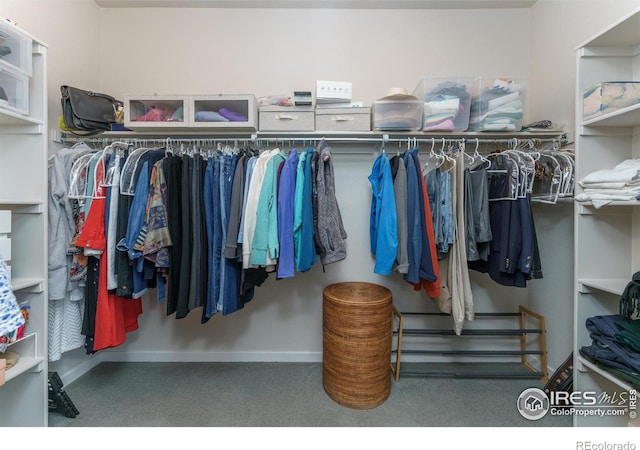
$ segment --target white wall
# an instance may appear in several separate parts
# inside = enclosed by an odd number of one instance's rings
[[[123,9],[105,8],[102,13],[102,88],[117,95],[132,94],[173,93],[179,94],[220,93],[291,94],[294,89],[315,89],[315,81],[321,79],[353,81],[353,98],[370,104],[392,86],[403,86],[412,92],[422,76],[447,74],[526,75],[530,70],[528,54],[529,40],[529,15],[528,9],[494,10],[355,10],[329,9],[314,10],[234,9],[157,9],[153,8]],[[114,33],[116,29],[127,32]]]

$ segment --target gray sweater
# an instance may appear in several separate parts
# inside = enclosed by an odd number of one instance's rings
[[[319,256],[323,265],[329,264],[340,261],[346,258],[346,242],[347,234],[344,228],[338,203],[335,194],[335,182],[331,151],[327,142],[322,140],[317,149],[319,156],[317,164],[316,186],[317,198],[317,227],[316,234],[317,246],[320,250]]]
[[[69,284],[69,267],[71,259],[67,252],[75,231],[75,223],[72,206],[68,197],[69,187],[69,178],[74,156],[81,152],[89,149],[85,144],[79,144],[71,148],[64,148],[55,153],[50,163],[48,180],[49,184],[48,225],[49,244],[48,251],[48,269],[49,299],[53,300],[64,299],[71,288]]]

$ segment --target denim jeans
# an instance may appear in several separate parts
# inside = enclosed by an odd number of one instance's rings
[[[227,258],[221,253],[220,297],[222,306],[223,315],[233,313],[239,309],[238,302],[239,289],[238,284],[238,274],[235,263]],[[221,219],[222,231],[222,243],[226,243],[230,211],[233,180],[235,170],[238,158],[238,154],[225,154],[224,161],[221,165],[220,188]]]
[[[211,163],[210,188],[206,188],[206,195],[209,196],[209,202],[211,206],[210,217],[210,229],[211,237],[209,241],[210,252],[209,256],[208,285],[208,300],[205,311],[205,317],[211,317],[221,310],[221,305],[219,304],[220,294],[220,261],[222,249],[222,242],[220,214],[220,155],[216,155],[210,158]]]
[[[208,286],[206,295],[205,310],[205,317],[210,317],[217,312],[217,300],[214,296],[214,286],[217,282],[214,278],[213,261],[213,246],[214,234],[213,230],[214,226],[213,210],[215,201],[213,195],[214,164],[214,158],[210,156],[207,161],[204,179],[203,188],[207,242],[208,256],[208,265],[207,270]]]

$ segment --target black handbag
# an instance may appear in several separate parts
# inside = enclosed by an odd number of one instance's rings
[[[64,124],[67,129],[74,134],[80,134],[84,136],[95,134],[110,130],[112,124],[116,122],[117,109],[123,104],[111,96],[105,94],[83,90],[62,84],[61,89],[62,96],[61,100]]]

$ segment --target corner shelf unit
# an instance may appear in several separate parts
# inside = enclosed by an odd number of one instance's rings
[[[47,207],[48,203],[47,166],[48,149],[47,120],[47,45],[18,28],[7,23],[15,34],[24,37],[24,42],[30,42],[25,48],[32,65],[31,75],[25,78],[28,82],[28,115],[0,106],[0,210],[11,210],[11,260],[7,262],[11,267],[11,285],[19,303],[28,302],[30,309],[24,337],[8,346],[8,350],[19,354],[18,364],[5,372],[5,384],[0,387],[0,427],[46,427],[48,423],[48,371],[47,348],[48,298],[47,282],[48,270]],[[8,63],[2,60],[4,68]]]
[[[574,356],[574,391],[594,391],[609,394],[627,392],[632,388],[627,382],[580,355],[579,350],[592,342],[585,324],[587,317],[618,314],[620,296],[633,273],[640,270],[640,201],[617,201],[598,208],[590,203],[576,202],[574,210],[575,243]],[[583,91],[600,82],[640,79],[640,8],[579,46],[576,50],[577,64],[576,109],[576,181],[599,169],[611,169],[624,160],[632,158],[640,158],[640,103],[583,121]],[[628,416],[588,416],[574,415],[574,426],[619,426],[638,425]],[[576,195],[582,191],[576,182]]]

